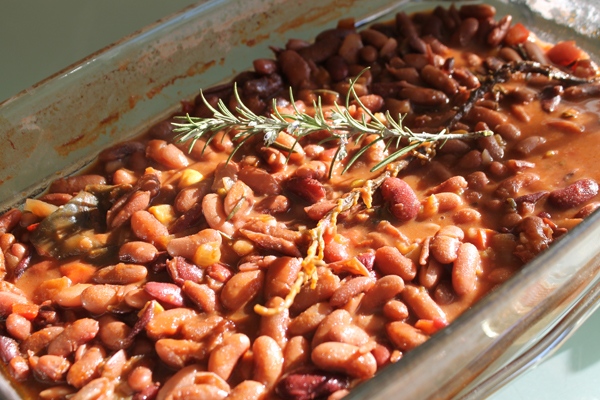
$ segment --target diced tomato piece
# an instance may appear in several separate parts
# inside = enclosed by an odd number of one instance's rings
[[[586,54],[579,48],[575,45],[575,41],[564,41],[557,44],[547,52],[547,55],[552,62],[556,64],[565,66],[571,64],[581,58],[584,58]]]
[[[38,314],[39,310],[39,306],[34,304],[13,304],[12,308],[12,312],[22,316],[29,320],[33,320]]]
[[[506,45],[510,46],[514,46],[521,43],[525,42],[528,38],[530,33],[528,29],[524,27],[521,23],[517,23],[509,29],[506,36],[504,40]]]

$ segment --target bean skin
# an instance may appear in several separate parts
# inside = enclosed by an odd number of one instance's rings
[[[183,293],[201,308],[204,312],[208,313],[212,313],[216,308],[217,304],[216,300],[216,295],[215,291],[205,284],[199,284],[188,280],[184,282],[183,288]]]
[[[375,359],[371,353],[359,354],[359,347],[348,344],[333,342],[327,342],[321,344],[314,349],[311,355],[311,358],[314,364],[327,371],[333,371],[342,372],[356,378],[364,379],[370,377],[375,374],[377,368],[377,364]]]
[[[408,87],[401,89],[399,94],[401,98],[409,100],[413,103],[417,105],[432,107],[437,107],[445,105],[449,102],[448,97],[442,92],[437,90],[426,88],[418,87]]]
[[[99,315],[107,312],[109,307],[118,304],[119,300],[117,295],[118,287],[113,285],[93,285],[83,290],[80,296],[83,307],[92,314]]]
[[[327,269],[317,269],[318,279],[316,287],[314,290],[305,285],[297,296],[291,308],[291,312],[298,312],[303,311],[314,304],[328,300],[339,287],[340,283],[340,280],[338,276]]]
[[[36,357],[31,357],[29,361],[36,378],[42,381],[62,381],[70,367],[71,363],[64,357],[55,355],[45,355],[38,358]]]

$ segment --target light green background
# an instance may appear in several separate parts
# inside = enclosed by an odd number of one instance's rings
[[[0,0],[0,102],[5,100],[41,80],[144,26],[194,3],[190,0],[104,0],[100,1],[70,0],[31,1],[27,0]],[[495,400],[572,399],[583,400],[600,399],[600,312],[596,312],[586,323],[559,351],[537,368],[526,373],[491,397]]]

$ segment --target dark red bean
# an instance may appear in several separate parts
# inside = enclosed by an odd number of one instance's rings
[[[512,20],[512,16],[507,15],[498,22],[496,26],[489,34],[487,38],[487,44],[491,47],[495,47],[499,45],[504,39],[510,27]]]
[[[349,384],[348,380],[345,376],[317,370],[299,371],[288,375],[281,379],[275,388],[275,392],[283,399],[288,400],[307,400],[325,397],[338,390],[346,388]]]
[[[402,221],[407,221],[415,218],[420,208],[420,203],[415,193],[409,185],[401,179],[389,177],[385,179],[382,185],[382,194],[385,201],[389,202],[391,211],[394,216]]]
[[[253,65],[256,72],[262,75],[268,75],[277,71],[278,67],[276,61],[268,59],[256,59],[253,61]]]
[[[311,45],[303,48],[297,51],[299,55],[308,61],[310,60],[316,63],[320,63],[328,59],[337,53],[342,43],[341,39],[333,37],[329,37],[318,41]]]
[[[456,32],[455,32],[452,40],[460,46],[463,47],[467,46],[472,40],[477,32],[479,28],[479,23],[477,19],[473,18],[468,18],[463,20],[460,25]]]
[[[325,67],[329,73],[333,81],[335,82],[344,80],[348,75],[348,66],[345,60],[341,56],[337,55],[333,55],[326,61]]]
[[[315,203],[324,198],[325,198],[326,194],[324,187],[320,182],[315,179],[309,178],[295,177],[291,177],[286,183],[286,188],[293,193],[305,200],[311,203]]]
[[[310,68],[307,62],[296,52],[292,50],[285,50],[278,56],[278,60],[284,75],[288,80],[292,86],[296,88],[301,86],[303,83],[308,82],[310,75]]]
[[[596,196],[599,190],[598,185],[594,180],[588,178],[579,180],[563,189],[556,190],[551,192],[548,198],[548,202],[555,207],[564,210],[581,205],[582,204]]]
[[[144,288],[146,292],[161,302],[173,306],[177,307],[181,307],[184,305],[184,301],[181,290],[178,286],[173,284],[161,282],[147,282]]]

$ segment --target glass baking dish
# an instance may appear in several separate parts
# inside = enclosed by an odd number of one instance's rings
[[[391,18],[399,9],[409,12],[432,8],[441,3],[430,1],[413,2],[309,0],[301,3],[285,0],[212,0],[183,11],[150,26],[104,49],[0,104],[0,137],[5,144],[0,159],[0,213],[43,191],[52,180],[75,172],[90,164],[101,150],[115,143],[138,135],[179,108],[181,99],[192,99],[200,89],[222,82],[250,66],[249,59],[272,56],[268,45],[281,46],[291,37],[309,40],[322,30],[334,26],[339,18],[353,16],[360,25]],[[427,342],[353,391],[347,399],[371,399],[400,398],[412,399],[483,398],[550,353],[596,309],[600,292],[600,247],[596,245],[600,232],[600,213],[595,213],[500,287]],[[546,40],[574,40],[594,58],[599,50],[600,7],[592,0],[544,2],[537,0],[489,1],[502,14],[510,14]],[[3,376],[0,381],[0,398],[20,399],[19,391]]]

